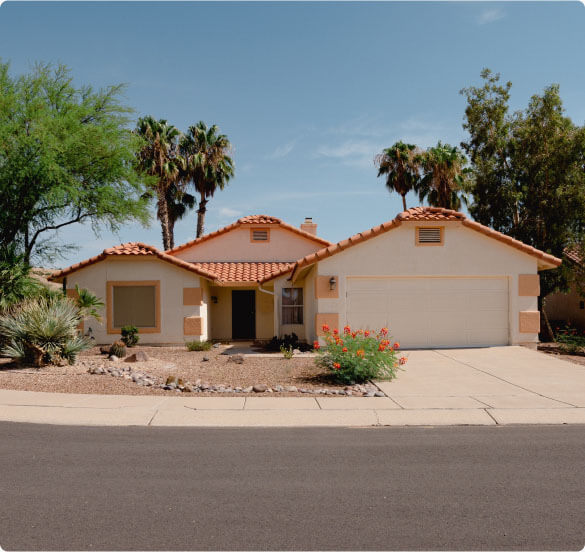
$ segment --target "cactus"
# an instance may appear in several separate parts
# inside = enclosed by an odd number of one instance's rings
[[[126,356],[126,345],[121,341],[115,341],[111,346],[109,352],[110,355],[114,355],[118,357],[118,358],[122,358]]]

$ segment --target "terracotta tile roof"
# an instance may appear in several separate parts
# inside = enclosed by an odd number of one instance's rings
[[[396,218],[397,220],[406,221],[461,221],[466,219],[466,217],[463,213],[443,208],[429,207],[416,207],[398,214]]]
[[[281,219],[267,215],[252,215],[240,218],[237,222],[241,224],[280,224],[282,223]]]
[[[571,261],[577,264],[581,264],[583,263],[583,259],[581,253],[577,247],[573,247],[569,247],[565,248],[564,253],[565,257]]]
[[[470,220],[462,213],[452,210],[430,207],[416,207],[400,213],[392,220],[355,235],[347,239],[319,250],[296,261],[292,269],[284,269],[261,280],[262,283],[292,271],[291,280],[298,269],[315,263],[360,243],[389,231],[399,226],[404,222],[428,221],[459,222],[464,226],[488,236],[537,258],[544,262],[547,268],[552,268],[560,265],[562,260],[478,223]]]
[[[287,263],[283,262],[196,262],[191,264],[201,270],[214,275],[214,279],[219,283],[239,283],[246,282],[255,283],[264,279],[270,279],[272,275],[284,271],[290,271],[294,265],[294,262]]]
[[[53,273],[48,279],[52,281],[62,278],[76,271],[101,261],[110,256],[154,256],[162,260],[195,273],[209,279],[213,279],[214,275],[205,271],[177,258],[160,251],[152,246],[138,242],[129,242],[114,247],[103,250],[100,254]]]
[[[210,233],[203,236],[180,245],[165,252],[171,255],[190,247],[194,246],[244,225],[276,225],[300,235],[321,245],[330,245],[330,242],[298,228],[285,222],[278,218],[267,215],[250,215],[239,219],[235,222],[216,231]]]

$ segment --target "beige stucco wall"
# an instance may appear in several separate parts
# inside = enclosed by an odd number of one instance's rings
[[[317,272],[316,266],[313,266],[303,278],[298,280],[293,284],[288,280],[289,275],[278,278],[274,280],[275,299],[274,306],[274,327],[279,338],[286,334],[296,333],[300,340],[307,341],[312,338],[309,328],[313,325],[315,314],[316,303],[315,298],[315,280]],[[281,311],[282,289],[287,287],[299,287],[303,288],[303,298],[304,302],[303,317],[303,325],[282,324]]]
[[[145,344],[180,343],[190,340],[207,339],[207,316],[206,291],[204,286],[203,306],[183,306],[183,287],[199,287],[204,280],[194,274],[157,259],[149,258],[109,258],[77,271],[67,277],[67,289],[74,289],[76,284],[93,292],[106,303],[106,281],[145,281],[160,280],[161,333],[144,333],[140,335],[140,342]],[[119,334],[108,334],[106,328],[106,313],[104,308],[102,314],[102,323],[98,323],[94,318],[85,320],[85,331],[91,326],[96,344],[109,344],[119,338]],[[203,316],[203,336],[183,336],[183,318],[189,316]]]
[[[321,248],[321,245],[300,235],[277,226],[261,226],[270,230],[270,240],[266,242],[250,242],[250,229],[254,227],[250,225],[234,229],[211,239],[204,241],[197,245],[178,252],[174,256],[187,261],[213,261],[217,262],[258,261],[279,261],[283,262],[296,260]]]
[[[212,339],[221,340],[230,340],[232,337],[232,289],[245,290],[256,289],[252,287],[242,287],[234,288],[215,286],[209,286],[209,295],[217,297],[217,303],[213,303],[210,299],[209,307],[210,319],[210,335]],[[273,322],[273,296],[256,290],[255,297],[256,321],[256,339],[264,340],[269,339],[274,335]]]
[[[573,327],[583,330],[585,330],[585,309],[580,309],[580,303],[585,299],[578,294],[576,290],[571,290],[568,294],[560,293],[555,293],[547,296],[544,308],[550,321],[566,321]]]
[[[445,223],[445,237],[443,246],[415,246],[415,226],[424,226],[424,223],[404,223],[397,228],[321,261],[317,266],[317,274],[322,275],[338,275],[339,299],[315,299],[315,311],[321,313],[339,313],[339,326],[346,324],[346,302],[347,278],[353,276],[399,276],[403,277],[422,276],[499,276],[508,278],[510,344],[537,342],[538,334],[519,334],[519,311],[537,311],[537,297],[518,297],[518,274],[537,274],[537,262],[535,258],[463,226],[459,222]],[[315,338],[314,324],[306,324],[308,341]],[[438,226],[430,222],[427,226]]]

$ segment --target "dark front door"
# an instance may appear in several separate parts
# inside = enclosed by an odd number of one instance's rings
[[[232,290],[232,339],[255,339],[255,290]]]

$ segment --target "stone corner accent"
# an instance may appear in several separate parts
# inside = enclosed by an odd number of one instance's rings
[[[519,333],[540,333],[540,311],[519,311]]]
[[[315,283],[315,299],[335,298],[339,298],[339,278],[335,275],[336,281],[336,285],[334,290],[330,289],[329,281],[332,275],[321,275],[317,277]]]
[[[183,306],[201,306],[203,301],[202,300],[202,288],[198,287],[188,287],[183,289]]]
[[[191,317],[184,317],[184,335],[190,335],[199,336],[203,335],[203,321],[202,317],[195,316]]]
[[[518,277],[518,296],[525,296],[538,297],[540,294],[540,279],[538,274],[519,274]]]
[[[324,334],[322,327],[325,324],[329,325],[331,330],[335,329],[339,329],[339,317],[338,313],[317,313],[315,316],[315,331],[317,336],[323,336]]]

